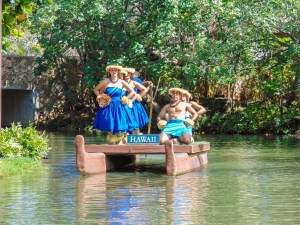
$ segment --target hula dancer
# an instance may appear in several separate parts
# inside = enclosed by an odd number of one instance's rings
[[[188,126],[193,126],[195,121],[197,117],[197,113],[191,106],[189,103],[182,102],[181,98],[183,94],[185,94],[184,90],[179,88],[171,88],[168,93],[172,95],[172,100],[170,104],[165,105],[159,114],[157,118],[158,126],[162,131],[160,135],[160,143],[163,144],[168,140],[170,140],[177,137],[182,144],[190,144],[192,141],[192,137],[189,132]],[[191,119],[184,119],[187,111],[191,114]],[[168,113],[169,121],[162,120]]]
[[[135,92],[135,96],[131,99],[132,103],[132,113],[137,123],[137,129],[132,132],[135,134],[139,134],[139,129],[145,125],[148,124],[149,120],[148,116],[146,112],[146,111],[141,103],[142,99],[143,96],[148,92],[149,88],[144,87],[143,85],[137,82],[132,79],[132,74],[136,72],[134,68],[124,68],[124,70],[128,73],[124,74],[124,79],[128,84]]]
[[[106,67],[106,71],[110,74],[109,78],[103,80],[95,87],[94,92],[97,97],[96,99],[99,103],[99,107],[94,124],[95,128],[103,132],[109,132],[107,137],[111,145],[112,144],[123,144],[123,139],[126,135],[128,130],[134,129],[134,124],[132,118],[128,109],[129,108],[125,106],[129,103],[129,99],[134,96],[134,92],[132,88],[125,82],[123,80],[119,79],[118,75],[122,67],[115,65],[111,65]],[[122,96],[122,90],[124,87],[127,91],[128,95],[126,96]],[[105,94],[99,94],[102,89]]]
[[[186,90],[182,90],[185,92],[183,93],[181,98],[182,102],[189,103],[193,109],[195,109],[198,115],[199,116],[204,115],[202,114],[206,113],[206,109],[204,107],[193,101],[189,101],[189,99],[193,96]],[[189,133],[192,137],[193,133],[193,128],[192,126],[188,126],[189,132]],[[191,117],[190,113],[187,110],[185,117],[185,119],[190,119]],[[192,142],[194,142],[193,136],[192,138]]]

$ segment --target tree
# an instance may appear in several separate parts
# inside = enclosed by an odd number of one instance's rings
[[[3,0],[2,7],[2,34],[3,40],[2,47],[5,52],[7,49],[11,48],[11,44],[9,40],[9,37],[13,36],[21,38],[25,35],[24,34],[30,25],[30,23],[27,19],[28,16],[42,4],[46,3],[44,2],[52,3],[52,0]]]
[[[33,19],[33,31],[40,35],[39,42],[45,50],[40,60],[40,69],[55,69],[57,75],[55,79],[64,85],[68,74],[61,76],[61,70],[66,54],[70,49],[74,50],[79,57],[81,72],[78,76],[81,85],[75,93],[76,98],[84,100],[82,94],[93,88],[106,74],[104,68],[111,63],[119,63],[137,68],[146,79],[151,79],[159,88],[159,94],[166,94],[168,87],[181,86],[193,92],[195,96],[211,96],[217,93],[218,87],[212,91],[212,87],[230,86],[232,96],[237,79],[243,79],[246,84],[253,85],[248,91],[247,100],[262,100],[269,106],[277,102],[283,111],[282,102],[288,98],[292,107],[293,99],[297,99],[297,89],[299,81],[299,2],[294,0],[254,1],[221,0],[189,1],[180,0],[172,1],[153,1],[147,0],[117,1],[107,0],[103,1],[71,0],[56,2],[51,7],[43,5],[43,17],[39,11]],[[65,91],[71,90],[66,87]]]

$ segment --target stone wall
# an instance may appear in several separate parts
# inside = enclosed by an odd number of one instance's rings
[[[2,60],[2,126],[7,127],[12,123],[16,123],[20,122],[22,126],[27,126],[29,123],[36,122],[38,118],[39,100],[39,89],[37,85],[37,81],[38,79],[34,76],[33,72],[35,64],[35,58],[28,56],[3,56]]]
[[[35,64],[35,57],[31,56],[16,56],[4,55],[2,59],[2,88],[5,89],[11,89],[28,90],[32,90],[36,87],[37,79],[34,75],[33,72]]]

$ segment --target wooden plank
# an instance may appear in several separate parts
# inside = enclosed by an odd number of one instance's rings
[[[165,154],[165,146],[163,145],[105,145],[107,144],[100,145],[92,144],[89,144],[85,145],[85,151],[89,153],[104,153],[108,155],[125,154]],[[188,145],[174,145],[174,153],[186,153],[190,154],[197,153],[205,151],[208,151],[210,148],[210,143],[208,142],[198,142]]]

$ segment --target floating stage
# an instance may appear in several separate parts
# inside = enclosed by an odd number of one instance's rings
[[[123,145],[91,144],[86,144],[83,135],[77,135],[75,139],[76,155],[76,167],[83,175],[90,174],[97,174],[109,172],[135,162],[138,154],[164,154],[166,161],[166,175],[177,175],[193,171],[202,168],[207,167],[208,165],[207,153],[210,148],[210,142],[198,142],[188,145],[174,145],[171,141],[167,141],[164,145],[152,144],[127,144]]]

